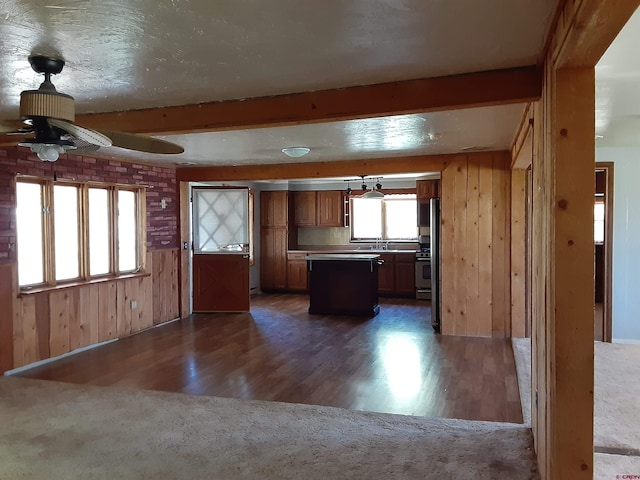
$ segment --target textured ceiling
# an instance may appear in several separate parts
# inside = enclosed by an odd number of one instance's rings
[[[38,87],[40,80],[27,63],[29,54],[42,53],[64,57],[67,63],[62,73],[52,79],[59,90],[75,96],[77,113],[118,111],[285,94],[532,65],[538,62],[558,0],[460,0],[456,1],[434,0],[324,0],[320,3],[295,0],[237,0],[229,3],[198,0],[79,1],[75,0],[24,1],[0,1],[0,29],[2,36],[0,83],[0,120],[17,118],[20,91]],[[102,154],[149,161],[194,162],[201,164],[242,163],[272,163],[282,161],[281,147],[303,142],[312,146],[316,161],[423,153],[450,153],[469,147],[508,148],[516,130],[522,106],[504,106],[487,109],[488,119],[478,121],[478,112],[473,109],[388,119],[341,122],[333,124],[192,135],[168,138],[183,143],[187,152],[171,159],[127,154],[112,148]]]

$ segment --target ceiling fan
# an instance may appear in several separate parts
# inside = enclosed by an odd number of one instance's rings
[[[29,147],[43,161],[56,161],[61,153],[74,154],[84,154],[96,151],[101,147],[115,146],[126,149],[156,154],[179,154],[185,152],[182,146],[166,141],[141,135],[104,130],[94,130],[75,124],[75,111],[74,98],[66,94],[57,91],[51,81],[51,76],[61,72],[65,63],[63,59],[39,55],[34,55],[27,58],[33,70],[44,75],[44,81],[37,90],[29,90],[21,92],[20,107],[20,121],[0,121],[0,134],[34,135],[21,141],[17,145]]]

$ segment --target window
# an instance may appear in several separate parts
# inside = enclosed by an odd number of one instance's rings
[[[596,244],[600,244],[604,243],[605,229],[605,205],[602,199],[596,199],[596,203],[594,205],[594,240]]]
[[[144,225],[141,220],[140,205],[144,198],[143,189],[135,188],[67,182],[54,182],[50,180],[19,179],[16,186],[17,212],[18,273],[20,286],[53,286],[61,282],[88,280],[95,277],[135,272],[141,268]]]
[[[351,230],[351,239],[355,241],[362,240],[370,241],[379,239],[389,241],[416,241],[418,236],[417,217],[417,202],[415,194],[392,194],[380,199],[373,198],[369,199],[354,197],[350,198]]]

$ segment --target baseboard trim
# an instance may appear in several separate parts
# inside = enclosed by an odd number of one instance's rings
[[[64,358],[111,343],[116,341],[119,339],[117,338],[90,345],[76,349],[70,352],[65,353],[57,356],[35,362],[10,370],[4,372],[4,376],[8,376],[20,373],[30,369],[38,367]]]
[[[640,344],[640,339],[627,339],[613,338],[612,341],[612,343],[631,344]]]

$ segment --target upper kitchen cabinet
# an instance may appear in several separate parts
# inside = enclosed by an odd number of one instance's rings
[[[317,225],[323,227],[340,227],[344,225],[343,206],[343,191],[317,191]]]
[[[294,224],[297,226],[317,226],[316,213],[316,191],[297,191],[293,192],[294,212]]]
[[[419,202],[428,202],[432,198],[439,198],[439,180],[417,180],[416,183],[417,194],[417,198]]]
[[[293,193],[294,197],[294,222],[296,226],[344,227],[343,202],[343,191],[300,191]]]
[[[262,191],[260,197],[260,222],[261,226],[276,227],[287,227],[288,207],[288,191]]]

